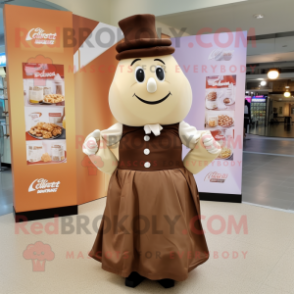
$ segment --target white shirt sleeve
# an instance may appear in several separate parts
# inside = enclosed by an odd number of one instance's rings
[[[121,123],[116,123],[109,128],[101,131],[101,137],[106,141],[106,145],[109,146],[110,146],[114,145],[120,141],[122,136],[123,126]]]
[[[196,127],[192,126],[191,126],[187,123],[183,121],[182,121],[179,126],[179,134],[182,144],[191,149],[194,149],[200,138],[201,134],[201,132],[199,131],[197,131]]]

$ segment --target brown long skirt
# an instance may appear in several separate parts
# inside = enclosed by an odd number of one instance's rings
[[[134,271],[151,280],[157,280],[167,278],[179,281],[186,280],[189,271],[208,260],[209,254],[200,219],[200,207],[198,191],[193,175],[184,168],[156,171],[140,171],[117,169],[113,174],[110,181],[105,212],[93,247],[89,255],[102,263],[102,269],[126,277]]]

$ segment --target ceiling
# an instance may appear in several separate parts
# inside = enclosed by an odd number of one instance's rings
[[[220,1],[212,0],[208,1],[198,0],[192,5],[190,0],[190,8],[196,7],[200,8],[188,11],[158,16],[156,18],[159,22],[178,29],[185,28],[187,33],[193,35],[203,28],[210,28],[214,32],[224,27],[234,31],[238,28],[248,31],[249,36],[255,35],[257,39],[255,48],[250,41],[247,50],[247,64],[251,64],[294,61],[294,31],[292,14],[294,10],[294,0],[272,0]],[[3,13],[2,9],[5,3],[9,4],[61,10],[66,10],[65,8],[45,0],[0,0],[0,46],[4,44]],[[263,14],[265,18],[258,20],[252,16],[258,13]],[[145,3],[149,3],[150,0],[140,0]],[[170,2],[172,7],[177,2]],[[207,8],[201,8],[209,5],[210,2],[211,6]],[[173,11],[166,9],[167,13]],[[175,10],[180,11],[180,6]],[[230,4],[222,4],[230,2]]]
[[[158,16],[157,20],[169,26],[180,29],[185,28],[187,33],[193,35],[197,34],[200,29],[205,28],[210,28],[212,33],[225,27],[234,32],[239,28],[248,31],[248,36],[256,35],[256,47],[253,47],[250,41],[247,49],[247,64],[276,62],[294,60],[294,36],[293,20],[294,0],[249,0],[247,1],[196,10],[174,14]],[[262,14],[265,18],[257,20],[252,16],[256,14]],[[293,33],[287,34],[291,36],[283,36],[282,32],[293,32]],[[262,36],[261,40],[258,36]]]
[[[249,31],[249,35],[255,34],[260,35],[284,32],[293,30],[293,22],[288,20],[293,20],[294,0],[248,0],[242,2],[189,11],[180,13],[158,16],[157,20],[172,27],[181,28],[186,28],[189,34],[194,35],[202,28],[211,28],[213,32],[224,27],[234,31],[238,28]],[[258,20],[253,17],[254,14],[263,14],[265,18]]]
[[[271,38],[259,40],[256,41],[256,47],[250,46],[247,47],[247,64],[260,63],[279,62],[290,61],[294,61],[294,32],[293,36],[281,37]]]
[[[111,4],[110,19],[110,24],[116,26],[119,21],[124,18],[132,15],[146,13],[153,14],[157,17],[165,15],[173,15],[188,11],[197,11],[200,9],[211,7],[218,7],[224,5],[246,1],[249,0],[181,0],[183,1],[175,0],[111,0],[106,1]],[[69,0],[73,2],[81,0]],[[52,1],[61,1],[59,0],[49,0]],[[101,3],[106,0],[100,0]],[[85,0],[88,1],[94,1],[92,0]]]
[[[270,94],[269,98],[274,101],[283,102],[292,102],[290,103],[294,102],[294,97],[285,98],[283,95],[284,94]]]

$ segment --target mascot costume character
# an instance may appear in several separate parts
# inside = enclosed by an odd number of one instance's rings
[[[118,53],[116,57],[119,61],[109,93],[109,104],[111,111],[118,123],[103,131],[97,129],[88,135],[83,145],[83,151],[102,172],[111,174],[107,195],[106,207],[94,245],[89,255],[101,263],[104,270],[124,277],[126,286],[136,287],[144,278],[157,281],[165,288],[174,287],[174,281],[184,281],[190,271],[206,261],[209,257],[207,245],[201,224],[199,194],[193,174],[197,173],[218,156],[221,150],[219,145],[208,131],[200,131],[184,121],[192,105],[192,91],[189,82],[172,55],[175,50],[172,46],[169,38],[157,38],[154,15],[133,15],[120,21],[119,25],[124,34],[124,41],[118,44],[116,48]],[[182,144],[191,149],[182,161]],[[111,149],[118,145],[118,160]]]

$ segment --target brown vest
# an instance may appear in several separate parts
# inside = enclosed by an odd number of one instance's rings
[[[121,169],[148,171],[163,170],[168,169],[183,168],[182,155],[182,144],[179,135],[179,123],[176,124],[164,126],[159,136],[155,136],[153,133],[146,135],[143,127],[132,127],[123,125],[123,134],[120,142],[119,151],[119,161],[118,168]]]

